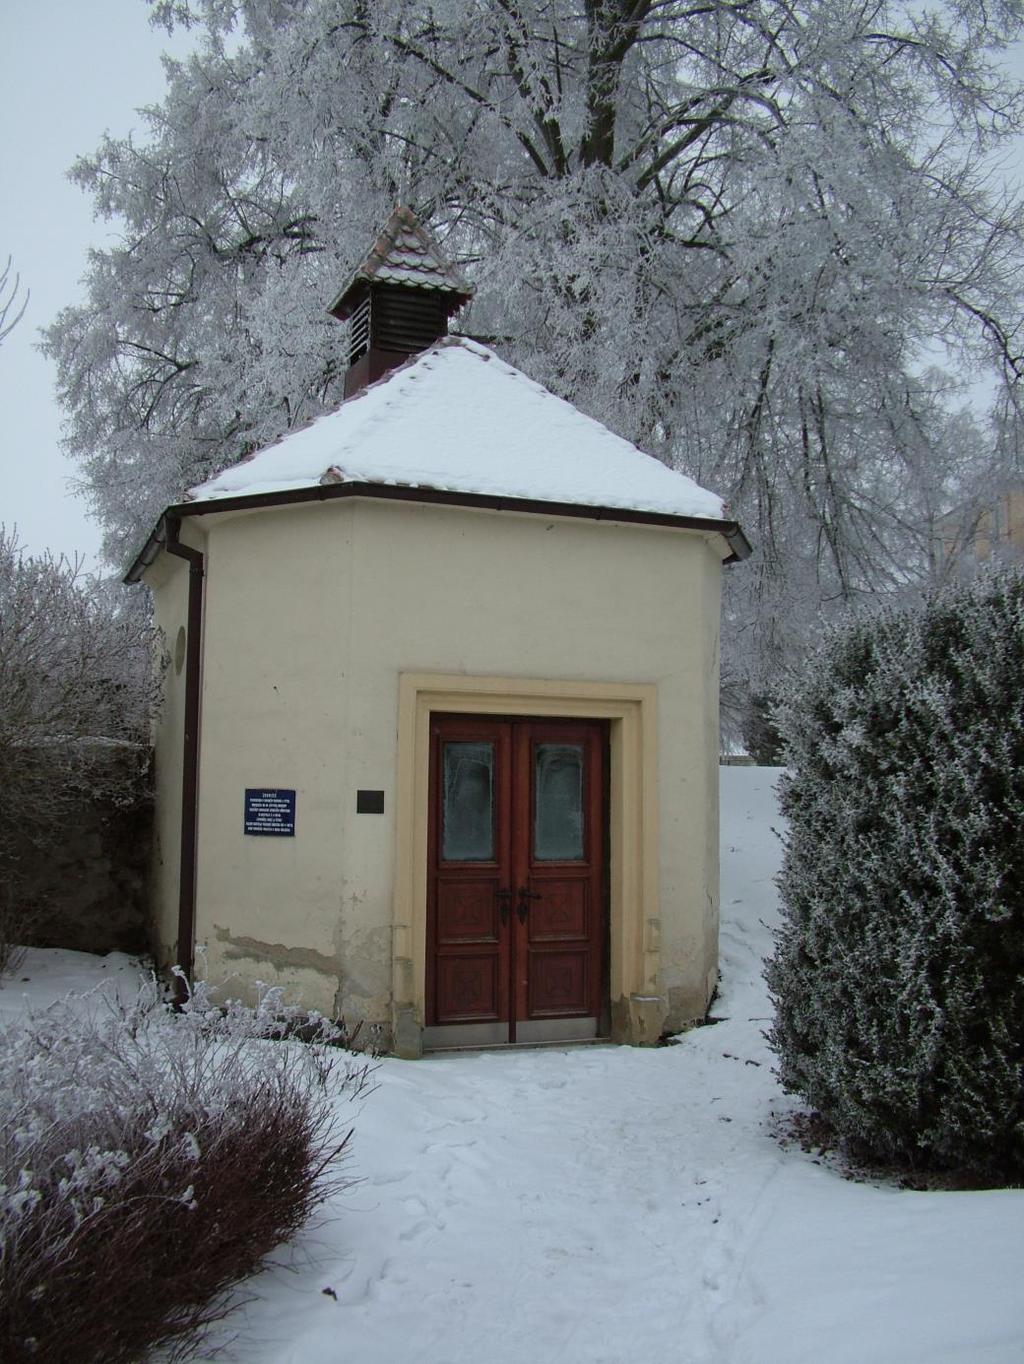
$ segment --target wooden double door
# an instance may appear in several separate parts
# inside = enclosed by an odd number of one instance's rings
[[[475,1045],[585,1039],[604,1032],[602,1010],[607,997],[606,834],[606,725],[600,721],[437,716],[431,721],[431,751],[426,980],[426,1046]]]

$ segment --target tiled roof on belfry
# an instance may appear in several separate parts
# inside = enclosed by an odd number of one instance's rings
[[[370,252],[345,288],[327,311],[343,322],[349,317],[358,300],[361,285],[376,283],[428,289],[453,295],[453,311],[470,300],[474,290],[457,270],[443,258],[436,242],[422,227],[409,207],[399,206],[395,210]]]

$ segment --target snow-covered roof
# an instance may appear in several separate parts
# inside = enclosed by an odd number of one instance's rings
[[[724,515],[722,500],[686,476],[672,470],[513,368],[484,346],[464,338],[446,337],[324,416],[188,491],[187,500],[204,502],[250,495],[283,493],[324,484],[363,483],[642,512],[719,521]]]
[[[391,284],[438,291],[452,295],[452,308],[460,306],[472,297],[473,289],[443,257],[436,242],[422,227],[410,209],[400,206],[394,212],[368,255],[345,288],[328,310],[342,321],[349,317],[358,299],[357,285],[370,283]]]

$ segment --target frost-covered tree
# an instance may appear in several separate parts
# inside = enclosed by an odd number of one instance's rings
[[[19,941],[28,911],[21,897],[22,862],[32,851],[58,846],[66,836],[66,824],[83,801],[135,805],[144,794],[150,720],[158,698],[159,678],[153,667],[153,633],[142,606],[118,585],[85,578],[77,564],[50,554],[26,555],[14,535],[0,527],[0,974],[11,944]]]
[[[766,976],[777,1008],[771,1035],[785,1088],[799,1094],[844,1137],[876,1156],[924,1165],[955,1165],[1019,1176],[1024,1166],[1024,705],[1024,576],[1010,572],[947,591],[916,610],[892,610],[830,632],[777,714],[790,769],[780,782],[781,807],[789,822],[780,886],[783,918]]]
[[[122,560],[164,504],[193,482],[339,400],[345,336],[323,311],[398,199],[408,201],[473,277],[478,291],[464,328],[492,338],[509,358],[622,434],[725,494],[757,546],[757,559],[730,583],[730,667],[785,654],[820,607],[929,575],[929,519],[957,485],[965,449],[950,429],[950,378],[924,366],[938,341],[967,378],[986,368],[1000,376],[1012,425],[1020,373],[1022,231],[1018,208],[991,177],[988,156],[1021,127],[1021,95],[995,64],[1001,48],[1021,30],[1021,0],[955,0],[931,12],[911,0],[823,0],[795,9],[779,0],[373,0],[159,0],[155,20],[199,29],[198,54],[168,67],[169,88],[141,143],[108,139],[73,171],[99,212],[121,228],[122,244],[92,254],[86,303],[65,311],[47,334],[70,419],[69,447],[83,462],[113,558]]]

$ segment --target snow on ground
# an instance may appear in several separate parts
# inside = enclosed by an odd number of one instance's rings
[[[103,957],[71,950],[29,948],[18,968],[0,981],[0,1023],[17,1018],[27,1010],[38,1012],[71,992],[78,994],[90,993],[97,999],[120,997],[125,1001],[135,998],[139,983],[139,969],[137,960],[123,953],[113,952]]]
[[[324,1220],[244,1286],[253,1299],[233,1320],[229,1359],[271,1364],[626,1364],[1003,1364],[1024,1360],[1023,1192],[921,1193],[852,1183],[798,1150],[783,1150],[772,1135],[774,1120],[794,1106],[778,1092],[762,1033],[770,1013],[760,972],[774,909],[773,877],[778,858],[771,770],[727,767],[723,772],[722,994],[714,1012],[723,1021],[689,1033],[675,1046],[647,1051],[609,1047],[450,1056],[410,1063],[386,1058],[377,1073],[378,1088],[355,1115],[353,1170],[364,1181],[327,1208]]]

